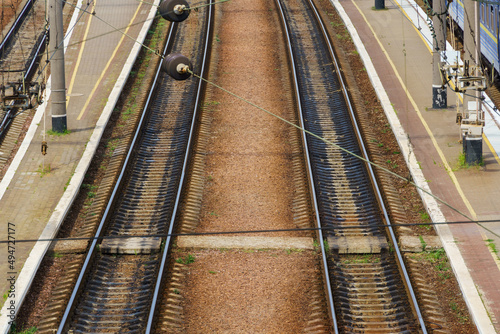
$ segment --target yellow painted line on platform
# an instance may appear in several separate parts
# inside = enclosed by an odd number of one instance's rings
[[[409,100],[416,112],[431,140],[443,163],[448,174],[449,175],[465,205],[470,212],[472,220],[478,220],[475,211],[463,192],[457,179],[438,144],[416,103],[409,93],[407,88],[399,74],[387,51],[386,51],[366,17],[353,0],[351,0],[370,29],[375,39],[379,45],[391,66],[402,87],[403,87]],[[500,269],[500,262],[497,257],[488,246],[488,249],[499,269]],[[481,227],[479,231],[484,240],[487,240],[488,238]],[[487,143],[489,146],[489,141]]]
[[[140,2],[133,16],[122,35],[118,43],[105,67],[92,90],[87,99],[77,119],[80,120],[83,116],[94,94],[101,82],[107,70],[111,64],[115,56],[130,28],[133,22],[138,14],[140,9],[142,5],[142,2]]]
[[[74,70],[72,74],[68,88],[68,91],[66,101],[66,107],[68,107],[71,96],[70,95],[72,92],[76,76],[81,60],[85,46],[92,19],[93,15],[90,15],[88,20],[86,29],[83,37],[83,41],[78,55]],[[94,0],[92,8],[92,12],[94,12],[97,1],[98,0]]]

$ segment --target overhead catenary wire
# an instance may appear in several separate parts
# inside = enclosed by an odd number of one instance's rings
[[[122,34],[122,35],[139,44],[146,49],[155,53],[159,53],[157,51],[150,48],[133,37],[120,30],[120,29],[115,27],[109,23],[105,20],[98,16],[95,12],[91,12],[86,9],[62,0],[64,2],[83,12],[84,13],[92,15],[94,17],[113,29],[114,30],[108,33],[119,32]],[[131,27],[133,25],[127,25],[124,29]],[[143,23],[147,21],[142,22]]]
[[[186,70],[199,79],[204,81],[208,84],[220,89],[229,94],[253,106],[258,109],[263,111],[274,117],[279,119],[288,124],[322,141],[329,145],[333,146],[377,168],[386,172],[395,177],[405,181],[438,201],[465,218],[469,219],[470,222],[476,222],[477,225],[496,236],[500,238],[500,235],[488,228],[484,226],[476,220],[462,212],[457,208],[456,208],[439,197],[419,186],[409,177],[404,177],[386,168],[352,152],[336,144],[335,143],[291,122],[278,115],[275,114],[259,106],[244,98],[239,96],[208,80],[201,77],[188,69]]]
[[[395,4],[404,17],[418,30],[422,29],[421,28],[416,26],[414,22],[408,17],[403,13],[403,9],[397,4]],[[498,236],[496,233],[478,223],[479,226],[496,236]],[[471,36],[473,37],[473,43],[476,47],[477,49],[477,45],[475,36],[476,35],[471,32]],[[476,98],[476,95],[471,95],[465,91],[461,93],[464,95],[462,96],[468,96]],[[451,5],[451,1],[447,3],[446,10],[441,14],[448,13],[449,6]],[[430,40],[423,34],[419,34],[430,44],[432,44]],[[467,21],[470,27],[470,23],[471,25],[469,18],[468,13],[464,13],[464,18],[466,15]],[[450,65],[450,63],[446,57],[442,57],[447,64]],[[448,80],[447,83],[450,88],[450,89],[455,90],[449,85],[450,80]],[[481,69],[485,70],[485,68],[481,63],[480,65]],[[483,101],[485,100],[484,95],[479,98]],[[439,198],[432,195],[437,200],[441,202]],[[473,219],[462,214],[465,217],[469,219],[473,220],[475,219]],[[433,33],[433,29],[431,25],[429,24],[432,33]],[[439,13],[432,13],[430,14],[439,15]],[[498,113],[495,107],[494,108],[494,112]],[[460,97],[460,93],[457,93],[457,96]],[[423,0],[426,2],[427,4],[427,0]],[[435,34],[433,34],[433,35],[435,39]],[[473,59],[476,57],[470,57]],[[420,189],[425,192],[423,189],[419,188]],[[428,4],[426,6],[430,7]],[[443,204],[448,205],[446,204],[442,202]],[[487,105],[491,107],[489,104]],[[454,210],[454,209],[450,207],[450,208]],[[458,102],[457,105],[458,107]]]
[[[46,51],[47,53],[47,57],[45,65],[40,69],[39,74],[35,79],[36,82],[39,79],[40,75],[46,71],[51,59],[52,59],[55,53],[55,50],[50,50],[47,45]],[[57,47],[58,48],[62,46],[70,34],[71,31],[75,28],[82,18],[85,13],[86,12],[82,12],[78,18],[76,20],[75,24],[71,27],[69,27],[61,42]],[[46,24],[45,28],[47,32],[50,27],[48,17],[46,17]],[[95,1],[93,0],[89,1],[87,1],[87,5],[86,8],[87,8]],[[64,0],[61,2],[71,5],[70,3]],[[46,4],[48,7],[47,1],[49,0],[46,0]],[[71,45],[65,45],[68,47]]]
[[[211,3],[205,3],[201,1],[193,4],[194,6],[191,7],[190,5],[189,10],[197,10],[197,9],[216,4],[231,1],[229,0],[222,0]],[[149,2],[140,0],[136,0],[137,2],[147,4],[153,6],[159,7],[159,5],[155,5],[154,3]]]
[[[30,48],[26,49],[26,43],[36,46],[40,36],[43,35],[45,28],[39,29],[44,26],[37,23],[42,14],[47,10],[37,10],[39,3],[43,4],[42,0],[28,0],[25,4],[15,7],[11,3],[14,19],[10,22],[12,23],[5,37],[3,31],[1,44],[2,50],[0,55],[1,59],[2,85],[10,85],[14,94],[20,93],[26,94],[30,92],[28,80],[31,76],[36,53],[30,54]],[[8,110],[2,116],[0,121],[2,125],[0,136],[6,133],[16,117],[26,111],[24,107],[18,108],[12,100]],[[16,78],[14,82],[10,82],[10,73],[16,73]],[[6,82],[4,73],[7,73],[7,82]],[[22,63],[17,60],[22,59]],[[20,9],[18,13],[16,9]],[[20,33],[24,31],[28,33]]]
[[[447,78],[445,85],[447,86],[452,90],[456,92],[457,104],[457,110],[460,102],[458,101],[464,97],[469,97],[476,98],[476,96],[466,92],[468,91],[457,92],[455,88],[451,86],[450,81],[451,83],[452,78]],[[397,7],[403,18],[404,18],[419,31],[423,28],[420,27],[420,15],[417,15],[417,23],[413,22],[408,16],[404,14],[403,10],[398,4],[391,0],[392,4]],[[488,106],[493,113],[500,115],[500,112],[497,107],[493,103],[493,105],[487,101],[485,96],[481,95],[480,99],[484,104]],[[420,35],[427,43],[432,44],[432,40],[429,39],[426,34],[419,33]],[[449,60],[446,56],[446,54],[442,54],[442,58],[447,65],[452,65]],[[451,3],[450,1],[446,7],[446,11],[442,13],[448,12]],[[486,65],[480,64],[483,71],[487,70]],[[460,57],[460,50],[457,50],[457,61]],[[450,17],[450,24],[452,25],[454,22],[454,18]],[[426,0],[426,5],[431,11],[432,9]],[[432,32],[432,28],[431,23],[428,25]],[[416,3],[416,10],[420,9]],[[475,44],[475,38],[474,41]],[[405,50],[402,51],[405,52]]]
[[[160,57],[165,58],[158,51],[150,48],[122,31],[134,26],[142,24],[150,20],[139,21],[123,28],[117,28],[107,22],[103,19],[96,15],[95,11],[90,12],[88,9],[94,2],[94,0],[87,1],[86,6],[84,7],[75,5],[65,0],[56,0],[68,4],[81,12],[74,25],[68,29],[61,42],[56,48],[61,48],[72,30],[75,28],[82,18],[84,14],[89,14],[95,17],[109,26],[113,29],[112,31],[86,39],[71,44],[67,43],[66,47],[80,44],[84,42],[104,36],[112,33],[119,32],[123,35],[129,38],[143,47],[153,52]],[[47,47],[46,49],[47,53],[47,58],[46,63],[39,71],[34,81],[38,81],[42,75],[44,75],[51,60],[55,54],[55,50],[51,50]],[[208,6],[223,3],[231,0],[221,0],[210,4],[200,3],[199,1],[198,5],[189,8],[189,10],[196,10]],[[46,16],[45,30],[49,30],[49,24],[48,19]],[[21,114],[24,111],[16,113],[11,117],[14,118]],[[158,14],[151,19],[153,20],[162,16]],[[45,143],[45,129],[43,132],[43,140]],[[46,0],[45,0],[46,12],[48,4]],[[45,128],[45,113],[44,115],[44,130]],[[5,81],[3,74],[2,76],[3,81]]]
[[[48,148],[46,137],[47,130],[46,129],[46,118],[47,110],[45,110],[43,114],[43,119],[42,142],[41,146],[42,160],[42,171],[45,171],[45,156],[47,152],[47,146]],[[50,61],[55,54],[56,50],[51,53],[49,49],[48,44],[46,48],[47,56],[46,63],[38,73],[38,75],[35,79],[35,82],[39,80],[41,75],[46,78],[45,72],[48,65]],[[60,44],[56,48],[64,47],[64,41],[80,20],[84,14],[81,14],[77,19],[74,26],[70,28],[67,32],[63,37]],[[48,15],[46,15],[45,20],[45,30],[48,31],[49,25]],[[48,4],[47,0],[45,1],[46,8],[46,12],[47,14]],[[94,2],[92,1],[87,1],[87,7],[91,5],[89,4]],[[14,117],[20,114],[18,112]]]
[[[352,155],[361,160],[396,177],[406,181],[413,185],[425,193],[434,198],[454,211],[466,218],[472,220],[472,218],[468,216],[433,194],[420,187],[409,178],[401,176],[391,171],[384,167],[379,165],[341,147],[336,144],[321,137],[275,114],[239,96],[197,75],[190,71],[193,75],[206,82],[213,85],[218,88],[259,109],[307,133],[325,142],[326,143],[336,147],[347,153]],[[153,52],[163,58],[165,58],[155,50],[153,50],[144,44],[138,41],[134,38],[126,34],[118,28],[108,23],[93,12],[90,12],[83,8],[69,3],[63,0],[62,1],[88,14],[94,15],[99,20],[111,27],[114,30],[105,34],[93,37],[94,38],[100,37],[107,34],[118,31],[135,42],[140,44],[143,47]],[[222,0],[214,3],[213,4],[217,4],[229,1],[230,0]],[[205,4],[197,7],[203,7],[211,4]],[[446,11],[448,10],[449,4],[447,5]],[[194,7],[189,10],[198,8]],[[87,4],[88,9],[89,4]]]
[[[296,232],[298,233],[306,231],[315,231],[319,230],[328,231],[346,230],[353,229],[370,227],[373,225],[361,224],[363,225],[349,226],[330,226],[303,228],[277,229],[253,230],[213,231],[215,232],[195,232],[183,233],[147,234],[131,236],[129,235],[112,235],[93,237],[71,237],[55,238],[33,239],[16,239],[15,243],[44,242],[70,241],[87,240],[91,241],[94,240],[119,239],[136,238],[171,237],[194,236],[219,235],[246,234],[273,233]],[[456,221],[420,223],[405,223],[391,224],[390,226],[397,227],[417,227],[444,225],[454,225],[496,223],[500,222],[500,220],[477,220],[475,221]],[[9,243],[9,240],[0,240],[0,244],[4,244]],[[388,224],[381,224],[380,227],[385,227],[389,226]],[[492,232],[496,237],[500,237],[497,233]]]

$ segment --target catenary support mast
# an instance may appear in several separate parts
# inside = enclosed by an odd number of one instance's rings
[[[443,85],[443,79],[441,73],[441,53],[446,50],[446,34],[447,30],[446,21],[446,7],[445,0],[433,0],[433,26],[434,30],[433,43],[433,77],[432,88],[433,108],[438,109],[447,108],[447,89],[446,85]]]
[[[52,130],[60,133],[66,131],[67,127],[66,102],[65,72],[64,67],[64,46],[63,42],[64,38],[62,7],[62,0],[50,0],[49,11],[50,33],[49,54],[51,64],[52,88],[51,98]]]

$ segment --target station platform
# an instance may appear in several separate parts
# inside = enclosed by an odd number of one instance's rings
[[[461,105],[461,100],[455,92],[448,90],[448,109],[432,109],[432,54],[429,45],[432,40],[425,14],[413,0],[385,0],[385,10],[374,10],[374,0],[330,0],[341,15],[356,45],[394,132],[406,157],[416,184],[448,204],[447,206],[421,191],[432,222],[465,222],[478,219],[484,223],[435,225],[447,253],[471,314],[481,333],[495,333],[500,330],[500,273],[499,259],[495,251],[500,242],[500,161],[498,157],[500,129],[494,119],[495,110],[488,111],[483,139],[483,154],[484,166],[460,168],[458,159],[462,151],[459,125],[455,124],[457,104]],[[456,53],[448,44],[449,59]]]
[[[110,0],[102,2],[97,0],[75,8],[65,36],[65,57],[67,97],[67,127],[69,133],[58,136],[46,134],[51,128],[50,94],[51,86],[49,77],[43,104],[38,107],[26,136],[0,185],[0,239],[13,241],[0,244],[0,292],[5,297],[1,300],[0,333],[8,333],[9,323],[17,313],[37,269],[50,244],[47,240],[54,237],[78,191],[101,138],[107,123],[155,16],[158,0],[153,5],[133,0]],[[41,155],[41,144],[44,137],[48,144],[47,155]],[[25,239],[38,241],[20,242]]]

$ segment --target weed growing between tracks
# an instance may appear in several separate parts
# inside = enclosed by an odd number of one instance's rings
[[[439,249],[434,251],[415,253],[409,257],[418,261],[418,269],[421,274],[423,272],[430,289],[434,290],[442,302],[442,309],[449,323],[453,326],[450,331],[454,333],[476,333],[475,329],[471,321],[468,311],[459,291],[457,291],[453,284],[455,280],[444,249]]]

